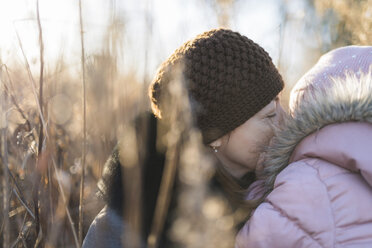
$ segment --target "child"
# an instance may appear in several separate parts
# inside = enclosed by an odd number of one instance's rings
[[[291,117],[287,120],[283,129],[273,141],[264,163],[266,180],[264,186],[267,196],[254,212],[249,220],[237,235],[235,248],[249,248],[270,247],[281,248],[310,247],[372,247],[372,94],[372,78],[371,74],[372,54],[372,47],[350,46],[334,50],[324,55],[314,67],[300,79],[291,93]]]

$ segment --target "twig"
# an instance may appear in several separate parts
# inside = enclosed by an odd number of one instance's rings
[[[150,234],[149,234],[147,242],[149,248],[158,248],[159,237],[163,229],[165,221],[165,217],[168,211],[169,206],[170,202],[170,197],[172,193],[177,167],[179,160],[181,142],[179,142],[174,146],[170,147],[170,148],[167,152],[165,165],[158,196],[155,209],[153,221]]]
[[[279,71],[282,69],[282,55],[284,43],[285,38],[285,34],[288,20],[288,16],[287,12],[285,12],[284,17],[283,24],[280,24],[280,28],[279,30],[280,34],[279,41],[279,53],[277,63],[277,67]]]
[[[17,192],[16,189],[13,189],[13,191],[20,202],[30,215],[33,219],[35,219],[35,215],[33,213],[24,201]]]
[[[46,138],[48,138],[47,124],[44,119],[41,109],[41,106],[38,100],[37,94],[36,91],[36,84],[32,74],[31,71],[29,63],[24,51],[23,47],[22,42],[17,31],[16,32],[16,33],[19,45],[20,48],[24,58],[27,71],[30,79],[33,92],[38,109],[44,129],[45,134],[44,132]],[[59,192],[61,195],[62,199],[71,228],[73,235],[76,248],[80,247],[77,234],[70,212],[68,208],[67,201],[64,191],[62,187],[61,181],[53,155],[52,156],[52,162],[53,168],[56,174],[56,179],[58,184]]]
[[[38,103],[40,107],[39,112],[39,122],[40,126],[39,131],[38,148],[38,152],[37,163],[39,167],[40,163],[42,154],[43,142],[44,132],[43,127],[44,129],[43,114],[43,84],[44,62],[44,49],[42,28],[40,19],[39,6],[39,0],[37,0],[36,3],[37,21],[39,33],[40,57],[40,64],[39,87],[39,94]],[[37,239],[35,245],[37,247],[42,237],[40,235],[40,230],[41,226],[39,216],[39,191],[41,179],[42,175],[41,175],[40,171],[36,170],[36,178],[34,188],[32,194],[33,195],[34,207],[35,216],[36,232]]]
[[[8,167],[6,167],[6,169],[10,178],[13,182],[15,187],[13,190],[17,197],[20,201],[25,207],[28,211],[31,216],[35,219],[35,216],[25,202],[24,197],[21,190],[20,189],[13,175]],[[3,159],[2,162],[4,163]],[[19,191],[19,195],[18,193]]]
[[[55,170],[57,182],[59,187],[59,190],[63,200],[67,215],[72,231],[76,247],[78,248],[79,246],[78,238],[70,212],[67,205],[67,201],[62,187],[61,184],[60,179],[55,162],[55,161],[52,155],[53,167],[54,171]],[[41,113],[41,108],[38,99],[36,91],[35,81],[32,75],[29,63],[25,54],[23,47],[22,42],[17,31],[16,32],[16,33],[19,45],[26,64],[26,68],[30,79],[33,92],[39,112],[39,114]],[[48,133],[46,128],[47,126],[42,115],[40,115],[43,119],[41,119],[43,123],[45,133],[45,137],[48,138]]]
[[[67,205],[67,201],[65,195],[61,182],[59,173],[55,162],[54,158],[52,158],[52,162],[53,168],[54,169],[58,185],[59,190],[62,197],[62,200],[64,204],[66,211],[67,216],[70,223],[76,247],[78,248],[80,247],[77,234],[75,229],[73,220],[72,220],[70,212]]]
[[[38,233],[36,241],[34,245],[34,248],[40,247],[38,246],[41,244],[44,234],[43,235],[43,231],[41,228],[40,231]]]
[[[147,87],[149,79],[148,77],[149,53],[149,49],[151,41],[153,30],[153,23],[152,16],[149,14],[152,8],[152,1],[147,0],[146,2],[145,13],[145,19],[146,27],[144,35],[145,39],[145,50],[144,63],[143,82],[141,92],[143,92],[142,97],[146,96],[147,94]],[[144,108],[145,104],[143,104]]]
[[[0,112],[1,116],[0,115],[1,138],[1,147],[3,170],[4,174],[2,182],[3,194],[3,216],[4,220],[3,239],[3,247],[9,247],[10,237],[10,229],[9,214],[8,216],[9,211],[10,197],[8,192],[9,186],[9,176],[7,168],[8,166],[8,159],[7,136],[7,130],[8,100],[7,95],[3,89],[3,95],[1,98],[1,103],[2,101],[1,107],[2,111]]]
[[[38,96],[36,90],[36,85],[35,81],[31,72],[30,66],[28,62],[28,60],[25,54],[23,47],[22,42],[17,31],[16,30],[17,39],[23,56],[25,60],[25,64],[30,80],[33,92],[34,97],[38,108],[39,114],[41,117],[41,118],[44,128],[46,138],[48,138],[48,135],[46,129],[47,125],[43,117],[40,104],[38,100]]]
[[[6,169],[11,180],[12,180],[15,187],[15,189],[13,189],[14,192],[21,203],[21,204],[25,206],[25,207],[28,211],[31,216],[35,219],[35,216],[25,202],[24,197],[17,182],[9,168],[6,166],[5,170]],[[2,161],[4,165],[5,163],[2,157],[1,156],[1,161]]]
[[[53,209],[54,211],[52,196],[52,183],[51,185],[52,180],[51,173],[51,169],[49,165],[49,162],[48,165],[47,171],[48,175],[48,179],[49,193],[50,212],[51,218],[51,224],[53,227],[54,223],[54,216]]]
[[[26,247],[27,248],[27,244],[26,244],[23,236],[25,235],[23,234],[25,231],[23,229],[25,225],[26,222],[27,212],[24,216],[22,225],[20,229],[20,231],[16,240],[11,247],[12,248],[13,248],[17,245],[20,240],[22,240],[24,247]],[[28,230],[28,226],[26,226],[26,231]]]
[[[24,206],[20,206],[10,211],[8,215],[9,215],[9,218],[11,218],[26,211],[25,207]],[[13,193],[15,192],[13,191],[12,191]]]
[[[37,0],[37,18],[39,33],[40,54],[40,66],[39,87],[39,95],[40,115],[39,114],[40,123],[39,136],[38,151],[39,157],[40,155],[42,150],[43,142],[43,132],[44,134],[42,118],[43,118],[43,85],[44,65],[44,48],[43,37],[42,28],[40,20],[39,7],[39,0]]]
[[[82,8],[82,2],[83,1],[79,0],[79,8],[80,26],[81,48],[81,55],[82,77],[82,85],[83,97],[82,101],[83,113],[83,139],[82,152],[81,177],[80,188],[79,211],[79,243],[81,246],[83,239],[83,210],[84,188],[84,176],[85,172],[86,152],[86,91],[85,68],[85,60],[84,37],[83,25]]]
[[[28,126],[28,131],[30,131],[32,130],[31,125],[28,119],[24,113],[24,112],[21,108],[17,102],[15,97],[13,93],[11,92],[10,91],[5,83],[4,84],[5,90],[10,97],[12,102],[15,106],[17,110],[21,115],[22,117],[26,122],[27,128]],[[13,85],[9,72],[9,70],[6,64],[4,64],[0,66],[3,67],[4,67],[9,81],[11,87],[13,87]]]
[[[1,158],[5,168],[5,170],[7,174],[12,180],[15,187],[16,188],[12,190],[21,203],[25,208],[32,218],[35,219],[35,216],[25,202],[22,192],[19,187],[17,183],[17,182],[9,169],[7,165],[7,160],[6,156],[5,156]],[[17,103],[17,102],[14,96],[9,90],[5,82],[3,82],[4,87],[6,95],[5,93],[4,96],[9,95],[13,103],[16,107],[18,111],[26,121],[26,125],[28,126],[29,130],[31,130],[31,125],[24,113]],[[5,68],[6,73],[9,81],[10,86],[12,87],[12,81],[9,72],[8,68],[4,63],[0,68]],[[23,243],[25,244],[25,242],[23,236],[18,236],[21,237]],[[14,242],[13,246],[17,244],[19,242]],[[4,247],[8,247],[4,244],[7,242],[3,242]],[[8,214],[5,217],[10,218]],[[5,147],[5,150],[7,150],[7,147]],[[26,218],[27,213],[24,217]],[[7,211],[9,212],[9,208]],[[5,186],[4,189],[6,189]],[[19,194],[17,192],[18,190]]]

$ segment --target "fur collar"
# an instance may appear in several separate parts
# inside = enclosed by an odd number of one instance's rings
[[[306,97],[301,96],[291,114],[285,118],[284,124],[282,130],[279,130],[277,135],[273,140],[271,145],[267,149],[263,175],[265,183],[265,196],[272,191],[276,177],[289,163],[290,158],[295,148],[305,137],[330,124],[346,122],[352,121],[372,123],[372,75],[371,71],[367,74],[359,77],[355,75],[349,75],[344,79],[334,79],[332,85],[324,90],[319,87],[311,89],[312,94],[307,94]]]

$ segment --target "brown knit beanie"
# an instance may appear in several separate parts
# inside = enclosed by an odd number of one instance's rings
[[[184,85],[188,92],[191,104],[191,110],[197,126],[201,131],[204,143],[207,144],[212,142],[238,127],[258,112],[275,98],[283,88],[284,84],[280,75],[267,52],[261,47],[246,37],[227,29],[215,29],[203,33],[185,43],[179,48],[161,65],[155,78],[150,86],[149,91],[153,112],[160,118],[167,106],[162,106],[162,98],[165,87],[173,77],[172,73],[176,70],[176,66],[181,65]]]

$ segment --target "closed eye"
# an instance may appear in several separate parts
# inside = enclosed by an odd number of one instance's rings
[[[272,114],[267,116],[266,118],[274,118],[276,115],[276,113],[274,113]]]

